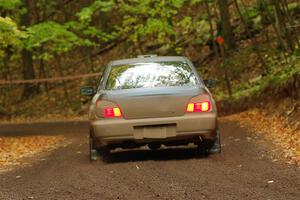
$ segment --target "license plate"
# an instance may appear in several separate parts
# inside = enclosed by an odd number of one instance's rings
[[[169,124],[165,125],[158,125],[138,126],[134,127],[134,138],[137,139],[142,139],[146,138],[151,139],[162,139],[176,136],[176,124]]]
[[[167,127],[165,126],[154,126],[152,127],[144,127],[143,132],[144,139],[145,138],[158,139],[162,138],[166,138],[167,136]]]

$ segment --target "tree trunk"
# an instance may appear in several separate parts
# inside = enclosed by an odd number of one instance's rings
[[[22,68],[23,78],[26,80],[31,79],[35,79],[35,73],[33,63],[32,53],[26,49],[23,49],[21,53],[22,61]],[[21,20],[21,24],[26,27],[30,25],[31,23],[31,3],[33,3],[29,0],[25,0],[24,3],[25,7],[27,8],[27,12],[22,16]],[[22,99],[27,99],[31,97],[38,92],[38,88],[36,85],[30,84],[25,84],[23,90]]]
[[[270,40],[268,31],[264,31],[266,30],[268,26],[271,22],[269,22],[268,17],[266,13],[266,12],[267,7],[266,6],[262,0],[257,0],[257,8],[258,8],[261,19],[262,31],[263,35],[264,34],[266,42],[269,43],[270,43]]]
[[[289,10],[288,6],[288,2],[287,0],[283,0],[281,3],[282,5],[282,9],[284,14],[285,14],[288,26],[286,26],[286,29],[289,34],[294,49],[294,47],[296,43],[299,47],[300,45],[300,43],[298,37],[298,32],[296,26],[295,28],[296,24],[295,21],[292,16],[291,12]]]
[[[283,39],[280,34],[280,32],[277,27],[275,22],[274,22],[272,13],[267,8],[268,4],[264,1],[266,0],[261,0],[261,4],[262,3],[265,8],[266,6],[266,11],[265,9],[267,16],[269,22],[270,20],[273,30],[274,28],[274,31],[278,40],[278,44],[279,44],[281,48],[284,48],[284,50],[288,51],[288,48],[285,43]]]
[[[228,2],[227,0],[218,0],[219,9],[220,13],[221,21],[221,34],[223,37],[226,45],[228,49],[233,49],[235,45],[234,38],[230,21],[229,7]]]
[[[224,46],[220,46],[221,50],[221,54],[223,61],[223,66],[222,66],[225,79],[225,81],[229,97],[233,96],[232,95],[232,88],[229,76],[228,70],[228,66],[229,66],[227,62],[227,55],[226,55],[224,50]]]
[[[22,68],[23,78],[26,80],[35,79],[35,74],[34,70],[33,65],[32,53],[27,50],[23,49],[25,50],[22,50]],[[38,92],[38,88],[36,85],[28,84],[24,84],[22,99],[27,99],[31,97]]]
[[[71,107],[71,102],[69,96],[67,85],[67,82],[64,80],[62,80],[63,87],[64,91],[65,99],[69,107],[70,105]],[[64,74],[61,60],[61,56],[57,55],[54,57],[58,58],[55,60],[57,60],[59,73],[61,77],[64,77]]]
[[[274,5],[275,11],[275,15],[276,25],[278,30],[281,37],[285,39],[288,47],[291,52],[294,50],[293,44],[291,40],[291,35],[290,35],[288,30],[287,30],[284,18],[285,18],[283,11],[280,5],[280,1],[278,0],[272,0],[272,4]]]
[[[219,56],[219,54],[216,42],[214,31],[212,22],[212,18],[210,10],[209,2],[205,1],[205,5],[208,17],[208,20],[210,28],[210,32],[212,44],[213,49],[216,56]]]
[[[264,69],[265,73],[269,73],[268,67],[259,49],[259,45],[255,37],[255,35],[252,35],[250,31],[246,21],[243,16],[238,4],[237,0],[233,0],[233,2],[236,8],[237,12],[238,13],[243,24],[244,25],[247,36],[249,37],[253,46],[253,47],[257,48],[255,52],[257,54],[258,58]]]

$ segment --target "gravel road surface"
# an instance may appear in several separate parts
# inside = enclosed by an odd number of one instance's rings
[[[0,135],[51,135],[64,134],[70,144],[41,157],[34,158],[31,166],[24,167],[0,174],[0,199],[83,199],[190,199],[240,199],[289,200],[300,200],[300,169],[282,162],[272,162],[268,149],[258,143],[253,134],[231,121],[221,120],[222,142],[223,148],[221,154],[212,155],[207,158],[198,158],[195,150],[192,146],[167,149],[165,148],[154,152],[144,148],[129,151],[119,150],[113,152],[109,158],[104,161],[101,159],[91,164],[88,159],[88,148],[87,144],[88,128],[88,122],[62,122],[10,125],[0,125]]]

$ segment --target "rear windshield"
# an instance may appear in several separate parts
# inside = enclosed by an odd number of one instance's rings
[[[107,81],[106,88],[108,90],[130,89],[139,88],[169,87],[180,86],[195,86],[197,83],[197,79],[194,73],[187,63],[181,62],[175,61],[177,62],[157,62],[137,63],[113,66]]]

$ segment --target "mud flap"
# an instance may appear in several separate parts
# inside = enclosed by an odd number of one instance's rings
[[[217,129],[217,134],[216,139],[213,145],[209,150],[210,155],[211,154],[214,154],[221,153],[221,144],[220,131],[221,130]]]
[[[93,149],[91,150],[90,151],[90,161],[96,161],[98,158],[98,154],[97,150]]]
[[[93,162],[91,161],[95,161],[98,159],[98,155],[99,156],[97,151],[94,147],[94,142],[92,137],[90,133],[89,140],[89,153],[90,161]]]

